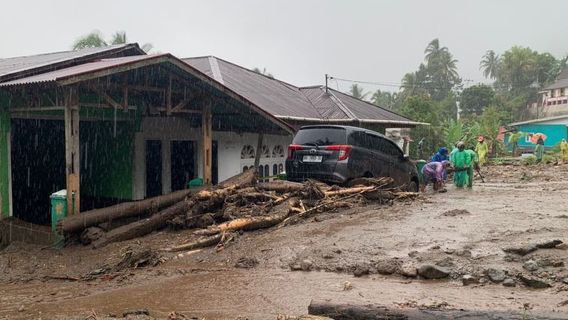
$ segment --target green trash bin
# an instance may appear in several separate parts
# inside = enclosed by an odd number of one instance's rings
[[[197,178],[189,181],[188,186],[190,188],[195,188],[203,186],[203,179],[201,178]]]
[[[50,196],[51,204],[51,222],[52,232],[54,239],[54,245],[59,248],[63,246],[64,236],[56,231],[57,222],[63,219],[67,216],[68,212],[67,205],[67,191],[64,189],[54,193]]]
[[[422,186],[424,184],[424,180],[422,172],[423,167],[426,165],[427,161],[425,160],[417,160],[416,163],[416,167],[418,172],[419,182]]]

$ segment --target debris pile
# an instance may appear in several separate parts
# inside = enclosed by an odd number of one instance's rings
[[[332,186],[312,180],[302,183],[283,181],[257,182],[256,170],[248,170],[213,187],[193,192],[185,190],[168,195],[91,211],[68,217],[59,222],[58,229],[67,235],[81,234],[81,242],[99,248],[111,243],[139,237],[168,226],[173,229],[197,229],[190,240],[183,244],[165,249],[169,251],[192,250],[197,248],[215,245],[220,249],[234,238],[234,232],[245,231],[293,224],[319,213],[336,209],[359,206],[371,201],[376,203],[389,204],[396,200],[414,199],[417,193],[403,191],[392,187],[393,178],[364,178],[356,179],[347,187]]]

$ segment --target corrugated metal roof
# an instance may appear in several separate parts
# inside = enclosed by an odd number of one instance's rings
[[[139,55],[145,53],[135,44],[122,44],[96,48],[88,48],[72,51],[67,51],[34,55],[0,59],[0,82],[10,80],[14,80],[17,76],[24,77],[33,74],[34,70],[43,69],[40,71],[52,71],[64,67],[85,62],[94,59],[100,59],[118,52],[131,51],[127,55],[135,54]]]
[[[213,79],[222,79],[224,84],[231,89],[270,113],[280,118],[311,121],[327,120],[331,121],[357,121],[371,123],[376,122],[415,125],[420,124],[391,111],[331,89],[326,94],[324,86],[298,87],[257,73],[251,70],[212,56],[182,59],[183,61],[194,67]],[[218,66],[220,75],[213,72]]]
[[[211,78],[215,79],[210,61],[212,59],[216,60],[224,85],[236,92],[273,115],[279,116],[293,114],[302,117],[318,118],[322,116],[317,112],[298,88],[280,81],[270,78],[224,60],[213,57],[199,57],[195,58],[183,59],[185,62],[204,73]]]
[[[29,84],[51,82],[59,81],[71,77],[96,71],[102,70],[145,60],[154,59],[165,56],[169,56],[169,54],[160,54],[156,55],[145,55],[133,56],[109,59],[104,59],[54,71],[44,73],[19,79],[11,81],[0,83],[0,87],[4,86],[8,86]]]
[[[568,78],[564,78],[566,79],[562,79],[558,80],[552,84],[544,88],[543,90],[550,90],[564,88],[568,88]]]

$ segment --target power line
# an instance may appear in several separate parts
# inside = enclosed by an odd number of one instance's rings
[[[349,79],[341,78],[331,76],[328,78],[337,81],[349,82],[353,83],[366,84],[379,86],[383,86],[401,88],[412,88],[433,89],[448,89],[444,88],[426,84],[408,85],[398,82],[382,82],[366,81]],[[470,79],[462,79],[462,82],[474,83],[477,81]],[[481,82],[476,82],[479,84],[486,84]]]

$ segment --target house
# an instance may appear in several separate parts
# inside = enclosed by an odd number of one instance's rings
[[[548,117],[568,114],[568,67],[565,67],[557,77],[555,82],[545,87],[543,90],[539,92],[540,96],[539,103],[540,110],[538,110],[536,116],[539,117]]]
[[[246,68],[214,56],[205,56],[182,59],[187,63],[251,101],[275,117],[284,121],[296,129],[304,125],[323,124],[338,124],[358,126],[384,133],[403,148],[405,131],[403,130],[426,124],[413,121],[390,110],[380,107],[333,89],[319,85],[304,87],[298,87],[289,83],[263,75]],[[276,175],[284,165],[284,159],[275,162],[269,158],[267,152],[277,147],[279,151],[291,143],[291,137],[284,140],[280,139],[266,138],[262,153],[267,156],[261,159],[262,171],[265,175]],[[255,140],[243,140],[242,149],[244,153],[254,153]],[[250,161],[241,158],[242,167],[250,166]]]
[[[266,176],[283,171],[287,145],[291,142],[295,130],[303,124],[327,123],[357,125],[385,132],[389,128],[410,128],[421,124],[337,91],[320,86],[299,87],[269,78],[215,57],[201,57],[181,60],[170,54],[147,55],[135,44],[121,45],[14,58],[0,59],[0,216],[13,216],[32,223],[45,224],[49,222],[49,196],[60,189],[67,189],[67,205],[71,214],[124,201],[141,199],[185,188],[189,180],[201,176],[207,184],[222,181],[254,165],[256,153],[260,151],[262,172]]]
[[[558,116],[513,123],[508,126],[513,127],[521,132],[528,133],[518,143],[518,147],[522,150],[529,151],[533,151],[535,145],[531,139],[534,134],[540,133],[546,136],[544,143],[545,148],[551,148],[559,144],[562,139],[568,139],[568,115],[561,116]]]

